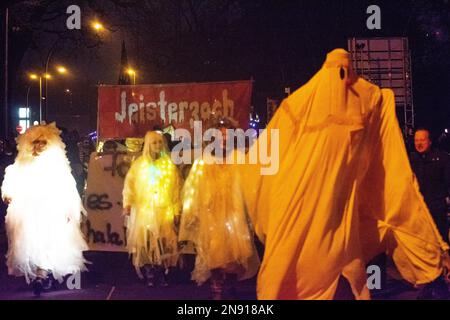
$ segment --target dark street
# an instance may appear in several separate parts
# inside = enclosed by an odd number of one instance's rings
[[[201,286],[197,286],[192,282],[188,280],[188,271],[179,271],[172,274],[169,286],[164,288],[158,287],[148,288],[144,282],[139,280],[126,254],[122,253],[89,252],[84,255],[92,264],[88,266],[89,272],[82,273],[81,280],[81,289],[69,290],[65,283],[57,284],[54,289],[44,292],[39,298],[35,297],[23,277],[15,277],[7,275],[5,260],[6,244],[2,234],[1,243],[0,272],[0,300],[132,300],[210,300],[209,286],[207,283]],[[373,300],[415,300],[419,292],[403,282],[389,279],[387,289],[382,293],[373,292]],[[255,285],[256,278],[237,283],[237,300],[256,300]]]

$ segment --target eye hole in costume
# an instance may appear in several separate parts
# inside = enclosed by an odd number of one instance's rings
[[[31,143],[34,145],[41,145],[45,146],[47,143],[47,141],[46,140],[42,140],[36,139],[38,140],[35,140]]]
[[[340,78],[343,80],[345,77],[345,71],[343,67],[340,67]]]

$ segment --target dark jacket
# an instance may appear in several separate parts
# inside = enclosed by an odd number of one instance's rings
[[[450,155],[444,152],[436,150],[431,150],[423,154],[420,154],[416,152],[410,154],[411,165],[419,184],[420,190],[429,209],[436,223],[438,228],[446,241],[448,238],[448,231],[447,210],[446,197],[450,197]]]

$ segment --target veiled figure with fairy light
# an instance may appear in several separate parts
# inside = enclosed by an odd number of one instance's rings
[[[8,239],[7,266],[10,275],[25,276],[28,283],[32,280],[34,293],[39,295],[43,288],[50,274],[58,281],[62,281],[65,275],[77,273],[86,269],[82,252],[88,249],[80,228],[81,212],[84,211],[66,155],[65,146],[60,137],[60,132],[54,123],[47,125],[35,125],[17,138],[18,146],[18,154],[13,165],[8,166],[2,186],[2,200],[8,204],[6,220],[6,228]]]
[[[229,118],[225,117],[217,120],[212,126],[216,131],[216,139],[213,143],[218,145],[214,155],[206,153],[195,161],[183,188],[182,196],[183,200],[183,208],[180,226],[179,241],[189,241],[194,243],[197,255],[194,269],[192,273],[192,279],[200,285],[210,279],[211,293],[213,299],[218,300],[225,298],[235,298],[235,287],[236,281],[251,278],[256,274],[259,266],[259,258],[254,243],[253,231],[248,218],[239,174],[234,165],[228,164],[234,161],[226,161],[229,157],[235,159],[238,151],[231,149],[227,143],[227,131],[236,127]]]
[[[180,211],[179,190],[179,175],[177,169],[171,160],[161,134],[151,131],[145,135],[143,153],[132,165],[126,176],[123,193],[123,200],[124,214],[129,216],[127,224],[127,244],[128,250],[132,257],[133,264],[139,277],[143,278],[141,268],[145,266],[145,274],[148,286],[154,286],[157,279],[163,287],[167,285],[166,276],[169,268],[175,266],[178,260],[177,243],[177,237],[175,229],[175,223]]]

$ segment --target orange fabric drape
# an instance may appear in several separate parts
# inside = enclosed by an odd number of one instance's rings
[[[378,253],[386,251],[391,254],[401,274],[412,283],[425,283],[436,278],[441,272],[441,249],[448,248],[439,235],[420,193],[409,164],[406,151],[395,113],[395,104],[392,91],[381,89],[353,74],[349,55],[345,50],[337,49],[329,53],[321,70],[306,84],[283,101],[266,130],[279,129],[279,171],[273,175],[261,175],[262,165],[237,165],[245,182],[244,192],[251,219],[258,237],[265,243],[265,254],[258,277],[257,289],[258,299],[332,299],[341,275],[349,280],[354,294],[359,299],[370,298],[366,283],[366,263]],[[278,142],[263,134],[251,148]]]

